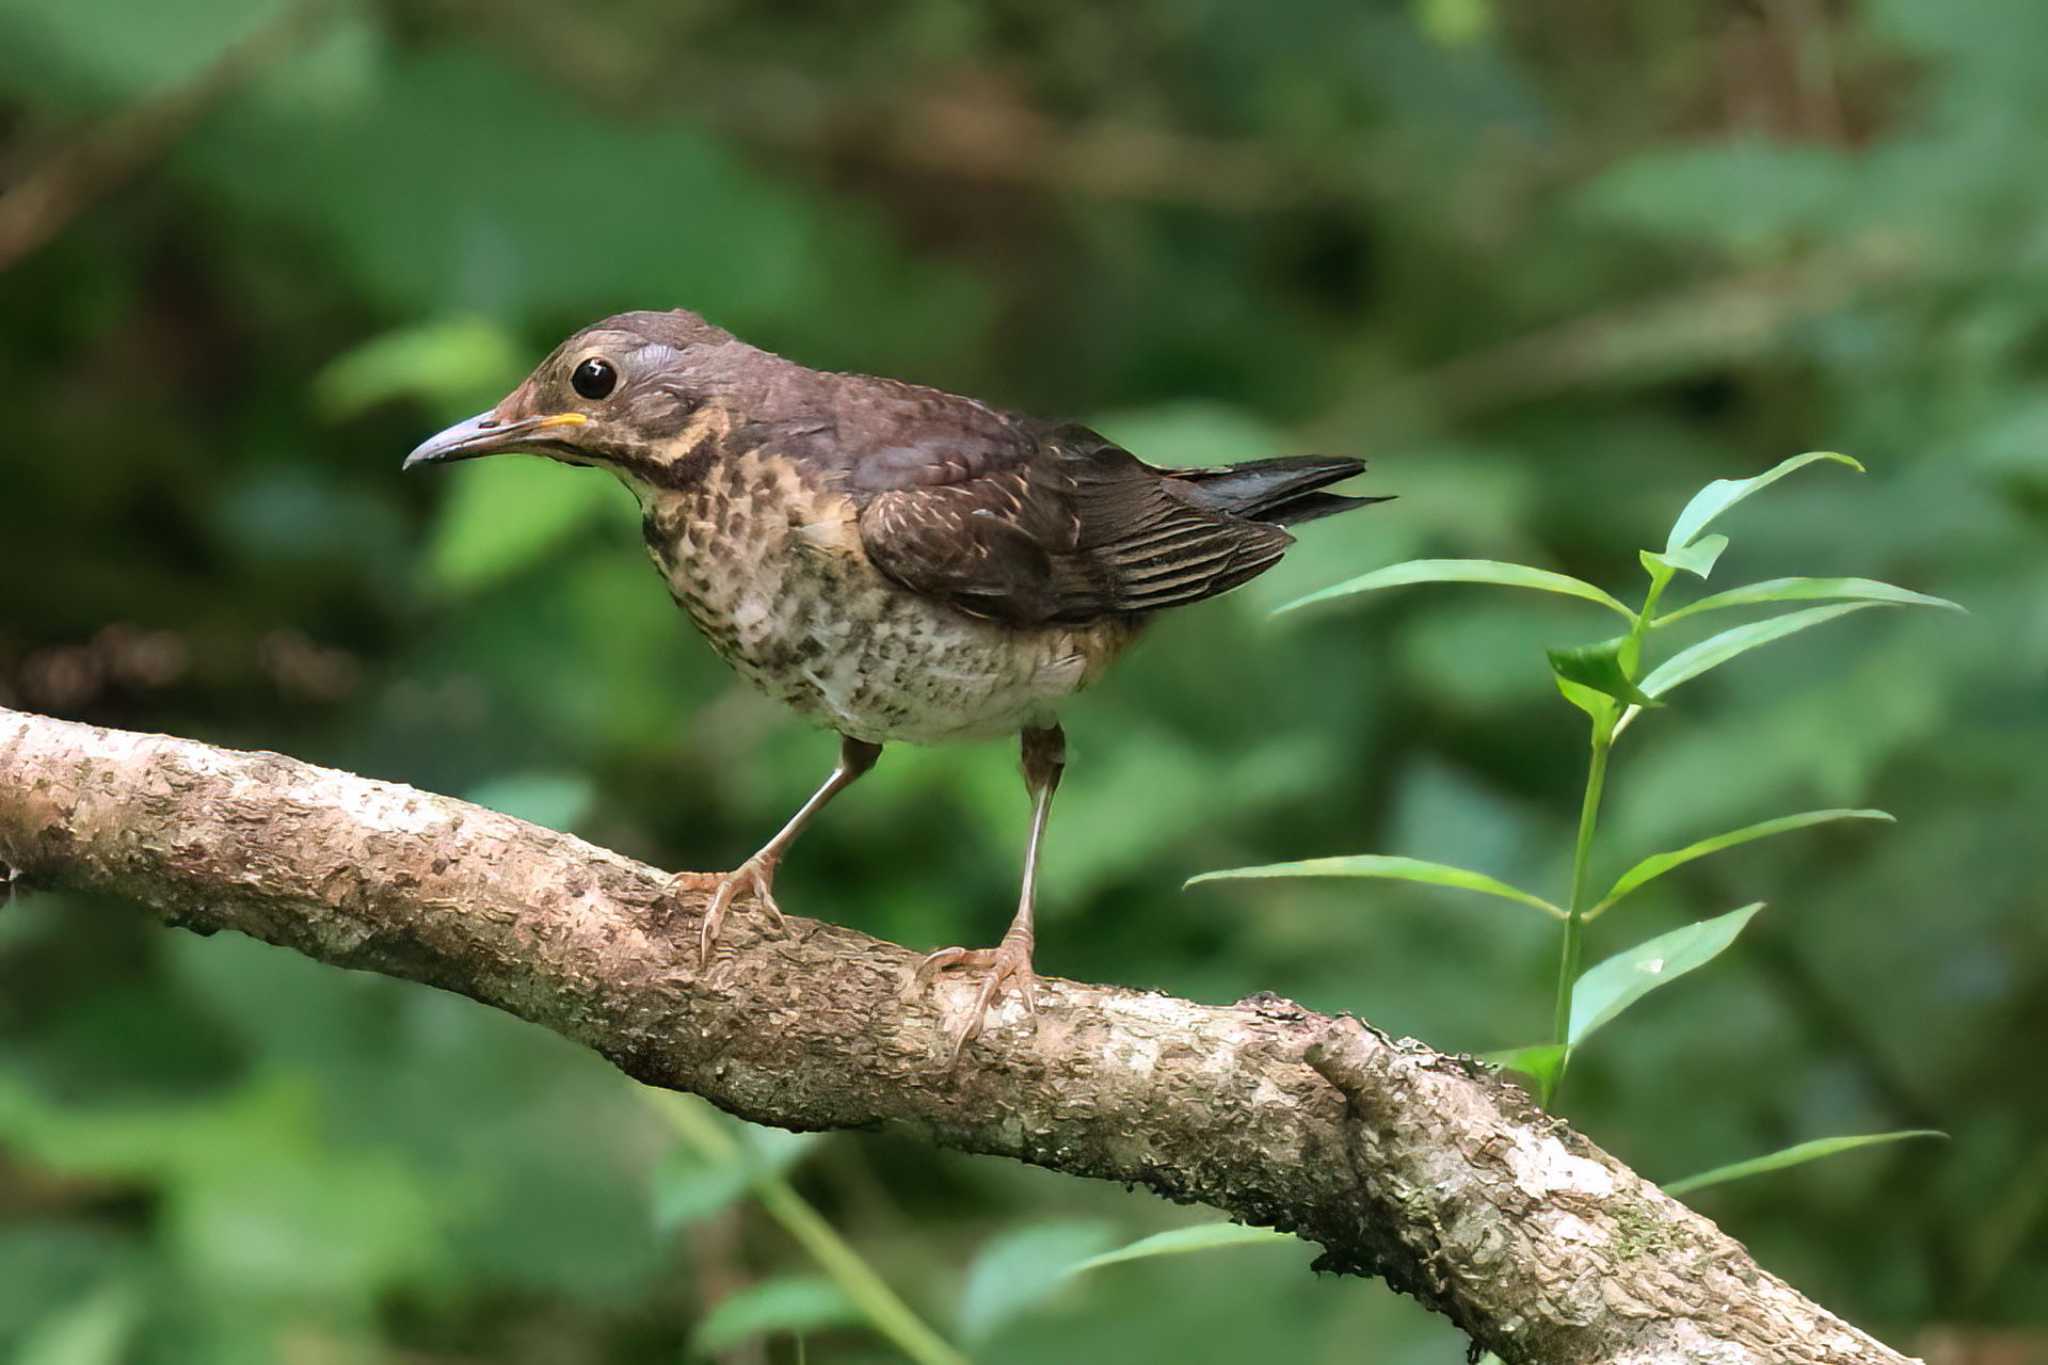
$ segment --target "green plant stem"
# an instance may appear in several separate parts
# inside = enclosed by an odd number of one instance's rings
[[[1614,741],[1614,717],[1610,714],[1593,722],[1593,755],[1586,765],[1586,797],[1579,807],[1579,841],[1572,851],[1572,892],[1564,925],[1564,952],[1557,969],[1557,1016],[1553,1030],[1558,1046],[1557,1069],[1544,1081],[1542,1101],[1546,1108],[1557,1096],[1557,1088],[1564,1084],[1564,1072],[1571,1064],[1572,988],[1579,980],[1579,961],[1585,950],[1586,914],[1586,872],[1593,859],[1593,834],[1600,824],[1600,794],[1607,788],[1607,751]]]
[[[761,1205],[862,1312],[872,1328],[918,1365],[969,1365],[968,1360],[919,1318],[815,1209],[781,1175],[767,1174],[755,1180],[751,1189]],[[709,1161],[726,1162],[745,1159],[738,1142],[699,1100],[665,1091],[649,1090],[648,1094],[686,1143]]]
[[[1652,618],[1662,593],[1671,580],[1672,574],[1666,570],[1652,575],[1645,599],[1630,631],[1630,636],[1639,651],[1641,642],[1645,635],[1658,624]],[[1640,654],[1628,662],[1631,677],[1640,672]]]
[[[1593,719],[1589,765],[1574,851],[1568,907],[1556,999],[1553,1034],[1560,1053],[1557,1068],[1543,1081],[1541,1103],[1551,1104],[1568,1068],[1571,1016],[1575,983],[1580,975],[1588,898],[1588,872],[1612,741],[1617,730],[1616,715],[1611,711]],[[1640,671],[1641,639],[1654,627],[1653,612],[1672,574],[1653,571],[1645,599],[1628,634],[1632,647],[1624,654],[1623,668],[1632,681]]]
[[[1661,625],[1654,618],[1654,612],[1662,593],[1672,579],[1670,571],[1654,571],[1643,604],[1629,632],[1630,648],[1624,659],[1624,671],[1633,682],[1640,676],[1642,642],[1647,633]],[[1625,730],[1642,708],[1632,704],[1625,708],[1617,719],[1610,722],[1608,737],[1610,743]]]

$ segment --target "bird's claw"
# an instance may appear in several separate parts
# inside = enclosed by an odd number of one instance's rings
[[[940,949],[926,956],[916,969],[909,987],[914,992],[928,987],[940,972],[953,969],[986,972],[967,1018],[955,1036],[947,1062],[948,1071],[956,1067],[967,1045],[981,1035],[988,1013],[1005,982],[1012,982],[1028,1013],[1037,1014],[1036,978],[1032,963],[1032,944],[1028,935],[1008,934],[995,949],[969,949],[957,946]]]
[[[711,967],[713,951],[727,914],[743,892],[750,892],[759,907],[766,911],[777,933],[786,931],[786,920],[772,893],[776,860],[757,853],[738,867],[718,877],[711,898],[704,911],[700,936],[700,967],[707,970]]]

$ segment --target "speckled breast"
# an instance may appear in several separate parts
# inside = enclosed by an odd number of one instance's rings
[[[720,656],[757,688],[842,733],[873,742],[930,742],[999,734],[1048,717],[1054,703],[1091,682],[1134,632],[1120,620],[1073,628],[1020,629],[978,619],[897,586],[875,570],[860,547],[856,508],[846,496],[807,481],[788,459],[751,454],[712,462],[701,483],[686,491],[651,489],[642,494],[645,537],[672,594]]]

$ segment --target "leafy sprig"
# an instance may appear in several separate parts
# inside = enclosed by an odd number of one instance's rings
[[[1686,863],[1753,841],[1840,820],[1892,821],[1883,810],[1822,809],[1765,820],[1642,858],[1601,894],[1592,887],[1590,867],[1610,754],[1615,743],[1645,710],[1656,709],[1679,687],[1756,649],[1861,610],[1905,606],[1963,610],[1956,603],[1876,580],[1850,577],[1779,577],[1725,590],[1660,613],[1665,593],[1684,576],[1707,581],[1729,545],[1728,537],[1706,529],[1734,506],[1809,464],[1835,463],[1863,472],[1860,463],[1837,452],[1811,452],[1788,459],[1754,478],[1711,481],[1681,510],[1661,548],[1639,554],[1648,582],[1636,608],[1584,579],[1545,569],[1491,560],[1429,559],[1397,563],[1305,596],[1279,609],[1283,613],[1391,588],[1430,583],[1466,583],[1542,591],[1593,603],[1625,619],[1627,630],[1606,640],[1548,650],[1552,678],[1563,697],[1588,717],[1590,753],[1567,895],[1562,905],[1480,871],[1386,854],[1329,857],[1204,873],[1188,884],[1227,879],[1326,877],[1393,879],[1472,891],[1528,906],[1563,923],[1551,1040],[1492,1054],[1491,1060],[1532,1077],[1544,1105],[1554,1104],[1574,1053],[1597,1031],[1651,992],[1694,970],[1728,949],[1763,905],[1754,904],[1662,934],[1582,971],[1586,927],[1644,885]],[[1729,628],[1647,665],[1658,631],[1703,613],[1791,603],[1810,604]],[[1677,1183],[1685,1189],[1768,1170],[1917,1132],[1819,1140]]]

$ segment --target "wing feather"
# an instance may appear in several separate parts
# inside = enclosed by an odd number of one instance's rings
[[[859,523],[863,546],[877,567],[898,584],[978,616],[1018,625],[1076,624],[1115,615],[1146,613],[1212,596],[1246,581],[1275,562],[1292,539],[1280,526],[1236,517],[1197,497],[1188,482],[1151,467],[1083,427],[1036,428],[1014,421],[992,428],[989,409],[976,408],[972,422],[932,436],[934,448],[923,454],[898,445],[853,469],[851,482],[863,504]]]

